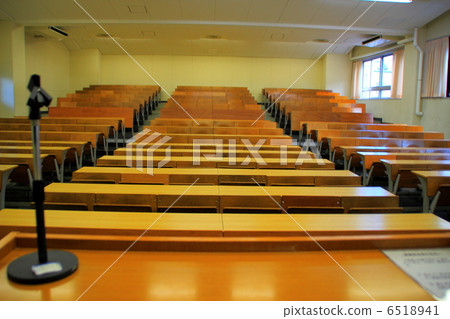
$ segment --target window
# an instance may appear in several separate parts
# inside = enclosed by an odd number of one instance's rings
[[[393,54],[389,54],[384,56],[375,58],[368,60],[363,61],[362,87],[361,98],[364,99],[370,99],[391,98],[391,92],[393,76]]]

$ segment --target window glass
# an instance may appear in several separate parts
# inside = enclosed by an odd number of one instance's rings
[[[371,80],[371,87],[375,87],[380,86],[380,65],[381,59],[379,58],[372,60]]]
[[[391,55],[383,58],[383,71],[382,76],[383,74],[382,81],[382,86],[391,86],[392,84],[392,70],[393,56]]]
[[[369,90],[371,86],[370,83],[371,83],[370,79],[371,73],[371,61],[367,61],[363,63],[363,90]]]
[[[381,93],[381,98],[390,98],[391,96],[391,90],[382,90]]]
[[[373,59],[367,60],[363,62],[363,78],[361,98],[366,99],[371,99],[390,98],[391,94],[392,77],[393,63],[393,55],[392,54],[381,57],[378,57]]]

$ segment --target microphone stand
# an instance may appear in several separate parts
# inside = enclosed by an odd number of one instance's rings
[[[34,175],[34,180],[32,186],[33,199],[35,203],[37,243],[38,251],[19,257],[8,265],[7,272],[8,279],[14,282],[24,284],[38,284],[56,281],[65,278],[77,270],[78,266],[78,260],[76,256],[69,252],[57,250],[47,250],[44,208],[45,194],[44,189],[45,185],[42,179],[40,152],[40,107],[49,105],[52,99],[40,86],[40,79],[39,75],[32,75],[28,84],[28,88],[31,93],[27,104],[30,108],[29,118],[31,122],[33,151]]]

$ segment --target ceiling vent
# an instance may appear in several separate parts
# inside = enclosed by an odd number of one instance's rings
[[[386,46],[395,43],[398,39],[398,37],[392,37],[380,35],[376,35],[366,40],[362,41],[362,45],[368,47],[377,47],[377,48]]]

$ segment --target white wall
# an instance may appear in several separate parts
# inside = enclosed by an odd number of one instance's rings
[[[80,50],[70,51],[70,92],[74,93],[74,91],[79,90],[92,84],[99,84],[101,77],[101,62],[102,56],[98,49],[86,49],[84,50]]]
[[[300,59],[275,59],[261,58],[190,56],[158,56],[142,55],[134,57],[141,65],[167,92],[172,93],[177,85],[210,86],[237,86],[248,87],[251,93],[258,101],[262,101],[261,92],[264,87],[288,87],[309,67],[314,60]],[[154,85],[155,83],[143,70],[126,55],[102,55],[101,78],[101,84],[141,84]],[[322,61],[318,61],[293,87],[312,88],[323,88]],[[167,94],[163,94],[163,99],[167,98]]]
[[[450,138],[450,99],[446,98],[442,99],[438,98],[423,98],[422,103],[423,117],[415,115],[415,100],[417,80],[417,72],[418,54],[416,48],[411,44],[405,45],[405,63],[403,93],[403,99],[365,100],[358,100],[358,103],[365,103],[367,112],[371,112],[377,117],[382,117],[384,122],[390,122],[411,124],[423,126],[425,131],[433,131],[444,132],[446,138]],[[430,23],[420,30],[419,34],[420,38],[420,43],[424,44],[426,40],[434,39],[438,37],[445,36],[450,34],[450,11],[448,11]]]
[[[351,91],[351,76],[352,64],[347,55],[339,54],[328,54],[323,57],[323,63],[324,85],[325,88],[339,93],[344,96],[350,97]]]
[[[0,52],[0,117],[14,117],[14,87],[13,70],[12,66],[13,62],[13,52],[12,31],[18,26],[8,21],[0,21],[0,37],[2,41]]]
[[[70,75],[69,60],[69,51],[61,42],[56,39],[48,38],[35,38],[33,35],[27,34],[25,39],[26,57],[26,80],[28,80],[32,74],[38,74],[41,78],[41,85],[53,98],[51,105],[56,105],[57,98],[65,96],[69,91],[69,79]]]

